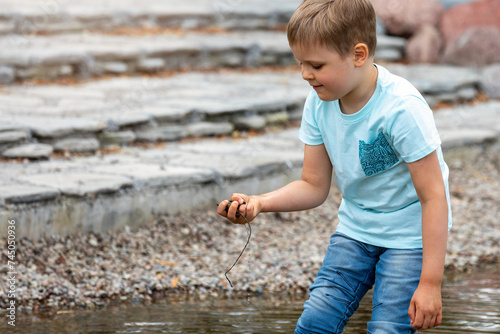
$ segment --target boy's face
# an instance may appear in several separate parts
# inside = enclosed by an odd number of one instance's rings
[[[349,56],[343,58],[336,52],[326,47],[318,45],[312,44],[310,45],[299,45],[291,46],[292,51],[301,68],[303,79],[307,81],[315,90],[321,100],[326,101],[332,101],[343,98],[351,92],[355,86],[354,65],[353,58]]]

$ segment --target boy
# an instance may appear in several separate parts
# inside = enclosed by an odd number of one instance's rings
[[[372,318],[368,325],[368,333],[413,333],[418,329],[427,329],[439,325],[442,319],[441,288],[448,230],[451,225],[447,180],[448,168],[443,160],[439,138],[430,109],[418,91],[407,81],[390,73],[384,67],[373,64],[373,55],[376,45],[375,13],[369,0],[304,0],[288,23],[288,38],[290,46],[301,67],[302,76],[313,88],[306,101],[299,136],[305,144],[302,178],[272,192],[258,196],[232,194],[233,202],[226,213],[227,200],[220,203],[218,213],[235,223],[245,223],[244,217],[236,216],[237,209],[250,221],[261,212],[289,211],[310,209],[323,203],[328,195],[333,170],[343,197],[339,210],[339,224],[331,239],[328,249],[294,333],[340,333],[367,291],[374,285]]]

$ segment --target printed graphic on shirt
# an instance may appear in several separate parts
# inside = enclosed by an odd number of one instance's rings
[[[379,133],[376,139],[371,143],[366,143],[362,140],[359,141],[359,157],[362,168],[366,176],[370,176],[385,170],[397,163],[398,159],[383,133]]]

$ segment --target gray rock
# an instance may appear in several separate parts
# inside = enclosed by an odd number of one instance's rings
[[[105,132],[102,136],[102,143],[105,145],[122,145],[130,143],[136,140],[136,136],[134,132],[130,130],[127,131],[107,132]]]
[[[289,116],[287,112],[285,111],[281,111],[283,112],[271,113],[270,113],[266,115],[265,114],[266,122],[268,125],[277,124],[281,124],[285,123],[289,121]]]
[[[483,92],[489,97],[495,99],[500,98],[500,64],[494,64],[483,68],[481,77],[480,78],[480,87]]]
[[[439,102],[436,96],[430,95],[423,95],[423,96],[430,108],[432,108],[436,107]]]
[[[145,124],[149,122],[151,118],[149,115],[146,115],[139,112],[131,111],[133,112],[124,112],[120,114],[107,114],[103,116],[96,117],[93,119],[102,124],[106,124],[106,129],[111,131],[115,131],[121,128],[126,127],[137,126]]]
[[[99,149],[99,141],[94,137],[89,137],[85,138],[70,138],[58,139],[52,142],[55,151],[83,152],[94,152]]]
[[[57,65],[74,64],[78,64],[84,61],[86,55],[82,50],[69,48],[58,45],[60,43],[53,43],[51,48],[47,48],[47,47],[34,50],[30,53],[31,59],[36,65],[47,66]],[[45,38],[41,40],[46,43],[47,43]]]
[[[171,141],[178,140],[187,136],[188,136],[187,130],[181,126],[162,126],[158,127],[143,128],[136,130],[135,134],[138,141],[154,142],[161,141]]]
[[[145,59],[141,59],[139,60],[137,65],[139,70],[144,71],[151,71],[155,72],[160,70],[164,68],[166,64],[164,59],[160,58],[147,58]]]
[[[189,117],[191,113],[191,110],[186,108],[180,107],[175,107],[175,105],[169,105],[167,100],[165,103],[146,106],[141,109],[141,112],[160,123],[165,122],[175,122],[183,120]]]
[[[60,66],[57,72],[58,76],[70,76],[74,74],[74,70],[73,66],[69,65],[63,65],[61,66]]]
[[[105,123],[99,121],[95,121],[87,119],[69,118],[26,117],[25,117],[12,117],[10,121],[14,124],[21,126],[30,128],[34,136],[45,138],[58,138],[74,134],[75,133],[95,133],[105,129],[106,125]],[[9,122],[9,118],[5,119]]]
[[[48,22],[47,24],[41,25],[38,27],[42,32],[49,33],[63,33],[80,31],[84,29],[84,25],[80,22],[72,21],[64,21],[62,22]]]
[[[445,109],[441,109],[434,114],[435,122],[438,130],[445,129],[477,129],[486,131],[500,128],[500,102],[496,101],[490,101],[490,102],[469,106],[463,106]]]
[[[18,179],[22,181],[37,185],[57,188],[63,195],[74,196],[83,196],[87,194],[104,193],[113,193],[118,191],[123,188],[132,186],[133,184],[131,179],[126,177],[113,175],[105,175],[86,173],[73,173],[67,172],[65,173],[59,173],[41,174],[26,176],[20,176]]]
[[[2,155],[7,158],[20,158],[37,159],[48,158],[53,151],[53,147],[51,145],[43,144],[38,144],[30,143],[32,144],[27,144],[11,148],[5,151]]]
[[[403,58],[403,54],[400,50],[394,49],[377,49],[374,58],[377,61],[384,61],[391,62],[400,60]]]
[[[98,71],[105,72],[105,73],[122,74],[127,72],[128,71],[128,67],[126,63],[117,61],[107,61],[109,62],[104,62],[97,65],[97,67]]]
[[[24,141],[28,139],[28,133],[24,131],[7,131],[3,132],[0,132],[0,144],[13,143]]]
[[[28,203],[41,201],[54,199],[58,197],[60,193],[57,189],[52,188],[35,186],[23,185],[18,184],[16,185],[6,185],[0,186],[0,204],[11,204]]]
[[[133,178],[137,186],[163,187],[177,185],[190,185],[212,181],[214,180],[214,172],[208,169],[188,167],[172,166],[149,164],[139,164],[125,164],[102,166],[92,169],[94,172],[117,175],[122,175],[128,177]]]
[[[458,98],[464,100],[471,100],[475,98],[477,98],[476,97],[478,93],[477,89],[474,87],[465,87],[458,90],[457,95]]]
[[[13,68],[11,67],[4,66],[0,66],[0,84],[8,84],[12,83],[15,79],[15,72]]]
[[[377,50],[394,49],[398,50],[402,52],[404,51],[406,47],[407,41],[405,38],[392,36],[382,35],[377,35]]]
[[[9,66],[13,66],[26,67],[30,65],[31,65],[31,60],[28,54],[22,54],[22,55],[17,52],[17,50],[11,50],[5,49],[0,56],[0,64]],[[16,43],[15,40],[14,43]]]
[[[405,38],[391,36],[381,35],[377,35],[377,46],[375,52],[375,59],[378,61],[397,61],[402,59],[403,57],[407,42]]]
[[[258,130],[263,129],[266,125],[266,118],[262,116],[259,116],[255,115],[253,116],[241,116],[235,117],[232,119],[232,123],[234,124],[236,128],[243,129],[251,129]]]
[[[474,68],[449,66],[445,65],[429,65],[423,64],[413,65],[387,64],[386,66],[390,72],[403,77],[410,81],[421,93],[435,94],[455,92],[459,89],[464,87],[477,85],[480,78],[478,71]]]
[[[187,125],[186,128],[188,135],[193,136],[202,136],[219,135],[230,134],[234,129],[234,125],[230,123],[224,122],[217,123],[205,122],[200,122]]]
[[[383,23],[380,19],[381,18],[377,17],[376,22],[376,29],[377,35],[386,35],[387,32],[385,27]]]
[[[461,128],[459,129],[450,129],[440,130],[440,136],[442,141],[442,145],[443,149],[448,149],[465,145],[480,144],[486,141],[492,141],[498,139],[498,132],[494,130],[480,129]]]

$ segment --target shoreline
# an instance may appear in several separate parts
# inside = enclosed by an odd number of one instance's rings
[[[233,225],[217,215],[213,207],[177,215],[157,217],[155,223],[132,230],[127,227],[103,234],[91,233],[47,237],[35,242],[26,238],[17,239],[18,250],[16,257],[17,266],[16,305],[18,314],[42,314],[83,309],[91,309],[124,303],[148,303],[179,297],[195,296],[202,299],[210,297],[225,298],[279,294],[304,296],[313,281],[320,266],[330,238],[337,224],[337,209],[340,202],[340,194],[334,185],[328,199],[322,206],[308,211],[285,213],[267,213],[258,217],[252,225],[252,237],[247,249],[238,263],[228,275],[235,287],[230,290],[223,274],[236,259],[247,240],[247,228],[242,225]],[[454,224],[449,235],[445,274],[450,276],[499,265],[500,254],[500,229],[497,218],[500,214],[500,144],[496,142],[485,145],[469,146],[444,153],[450,169],[450,187]],[[8,306],[7,283],[4,279],[0,284],[1,293],[0,305],[3,314]],[[4,250],[2,272],[7,274],[7,255]]]

